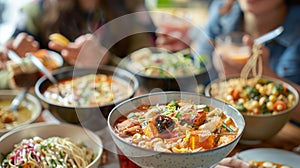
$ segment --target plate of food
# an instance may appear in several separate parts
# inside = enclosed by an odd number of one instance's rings
[[[124,58],[121,64],[126,69],[137,76],[141,87],[145,89],[146,91],[150,91],[157,88],[164,91],[195,91],[198,84],[200,84],[204,81],[208,74],[207,69],[210,68],[207,63],[206,56],[201,56],[197,57],[192,55],[191,51],[187,50],[175,52],[171,52],[163,49],[155,48],[143,48],[136,51]]]
[[[260,168],[265,168],[272,167],[272,166],[276,168],[295,168],[299,166],[299,162],[300,156],[292,152],[274,148],[254,148],[256,149],[251,149],[243,151],[235,155],[235,157],[239,158],[248,162],[251,164],[255,165]]]

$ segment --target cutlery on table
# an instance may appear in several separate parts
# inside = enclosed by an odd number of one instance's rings
[[[33,65],[37,67],[37,69],[45,75],[56,87],[60,96],[63,97],[63,96],[60,89],[58,85],[58,82],[48,69],[44,66],[40,60],[34,56],[28,53],[27,52],[26,56],[33,64]]]
[[[12,112],[16,112],[18,111],[18,107],[28,92],[30,88],[29,87],[22,90],[22,91],[17,94],[17,95],[12,101],[9,107],[9,108]]]

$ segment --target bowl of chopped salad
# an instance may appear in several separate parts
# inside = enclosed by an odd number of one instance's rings
[[[299,95],[295,88],[287,83],[280,80],[268,77],[253,78],[243,79],[239,77],[233,77],[223,81],[219,80],[214,81],[205,88],[205,95],[210,96],[225,102],[231,105],[239,111],[244,116],[246,123],[245,131],[244,131],[241,142],[248,143],[259,143],[263,140],[269,139],[280,131],[283,126],[288,122],[291,113],[298,103],[299,101]]]
[[[174,52],[158,48],[143,48],[134,52],[125,58],[121,61],[121,65],[125,67],[129,71],[137,76],[141,88],[142,88],[146,91],[153,91],[154,89],[158,89],[158,91],[190,91],[195,92],[198,85],[203,83],[208,74],[207,69],[209,69],[209,66],[206,67],[206,57],[194,57],[189,50]]]

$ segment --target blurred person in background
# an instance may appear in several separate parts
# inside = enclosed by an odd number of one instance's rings
[[[80,66],[97,66],[98,60],[103,64],[113,63],[115,59],[121,58],[138,49],[154,45],[155,33],[155,27],[149,16],[144,15],[140,18],[136,16],[126,18],[126,22],[123,21],[122,23],[114,22],[105,27],[101,32],[97,30],[107,23],[117,18],[134,12],[145,11],[144,0],[116,0],[112,1],[108,0],[40,0],[38,1],[33,1],[22,8],[20,17],[15,31],[11,39],[0,49],[1,67],[5,70],[5,63],[8,59],[7,54],[8,49],[16,52],[19,56],[24,57],[26,52],[34,52],[42,48],[55,50],[61,53],[67,63],[73,65],[75,64],[78,56],[80,54],[83,61],[78,61]],[[66,46],[49,40],[49,36],[54,33],[59,33],[66,37],[71,42]],[[131,35],[122,39],[124,32]],[[4,83],[2,88],[8,87]],[[137,32],[146,32],[144,33],[135,33]],[[7,76],[6,72],[3,76]],[[94,31],[97,34],[94,36]]]
[[[238,31],[247,34],[244,38],[244,43],[252,48],[253,42],[254,39],[266,33],[271,31],[280,26],[283,26],[284,30],[279,36],[272,40],[271,40],[260,46],[263,63],[263,75],[279,79],[287,82],[300,91],[300,77],[298,73],[300,69],[300,16],[298,11],[300,10],[300,4],[299,0],[276,0],[272,1],[268,0],[239,0],[235,1],[231,0],[214,0],[210,3],[209,10],[209,14],[208,23],[203,31],[209,40],[203,36],[195,37],[202,32],[198,32],[200,28],[190,29],[190,32],[196,32],[193,39],[188,37],[189,33],[180,38],[175,38],[167,39],[160,36],[157,37],[157,41],[160,46],[165,46],[172,47],[171,42],[176,50],[183,49],[188,40],[180,40],[183,39],[189,39],[195,44],[197,52],[203,54],[210,56],[214,66],[210,72],[208,82],[219,77],[239,76],[243,67],[246,62],[237,62],[227,59],[221,55],[213,54],[214,50],[214,40],[219,35]],[[292,115],[292,122],[299,126],[300,126],[300,113],[295,111]],[[294,108],[299,110],[299,107]]]
[[[214,40],[219,35],[237,31],[245,32],[248,35],[244,37],[244,43],[252,48],[254,39],[282,25],[284,30],[280,36],[260,46],[262,51],[263,65],[263,75],[279,79],[287,82],[297,89],[298,93],[300,92],[300,77],[298,73],[300,69],[300,15],[298,11],[300,10],[299,0],[239,0],[235,1],[231,0],[212,0],[209,9],[209,14],[208,23],[203,31],[199,28],[192,27],[188,34],[181,34],[178,38],[174,37],[164,38],[164,36],[158,36],[156,41],[160,47],[168,46],[170,50],[180,50],[186,48],[188,42],[198,53],[210,56],[215,67],[209,73],[208,83],[224,73],[226,77],[239,75],[245,63],[235,62],[225,59],[220,55],[213,54],[214,50]],[[238,159],[229,157],[220,161],[216,168],[250,168],[250,164]],[[300,105],[298,104],[291,116],[290,122],[300,127],[300,114],[298,110]],[[206,36],[201,35],[204,33]]]

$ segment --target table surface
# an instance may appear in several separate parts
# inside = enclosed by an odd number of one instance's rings
[[[231,152],[228,156],[232,156],[239,152],[249,149],[258,148],[274,148],[281,149],[294,152],[298,154],[300,154],[300,127],[298,127],[293,124],[288,122],[284,126],[275,136],[258,144],[253,144],[251,145],[239,143],[237,145]],[[117,154],[116,153],[116,149],[111,148],[112,144],[112,140],[108,138],[110,136],[107,136],[107,132],[103,131],[99,131],[101,132],[96,132],[101,138],[103,142],[104,140],[105,155],[103,159],[103,164],[99,167],[110,168],[120,167],[119,162],[119,158]],[[38,122],[58,122],[60,121],[56,120],[48,110],[44,110],[41,115],[37,121]],[[133,164],[129,166],[121,166],[122,168],[129,167],[133,168]],[[296,152],[295,149],[299,149]],[[124,159],[124,156],[122,156],[122,159]],[[106,146],[110,146],[111,147],[106,147]],[[299,145],[299,148],[295,148],[298,147]],[[106,149],[109,148],[111,149]]]

